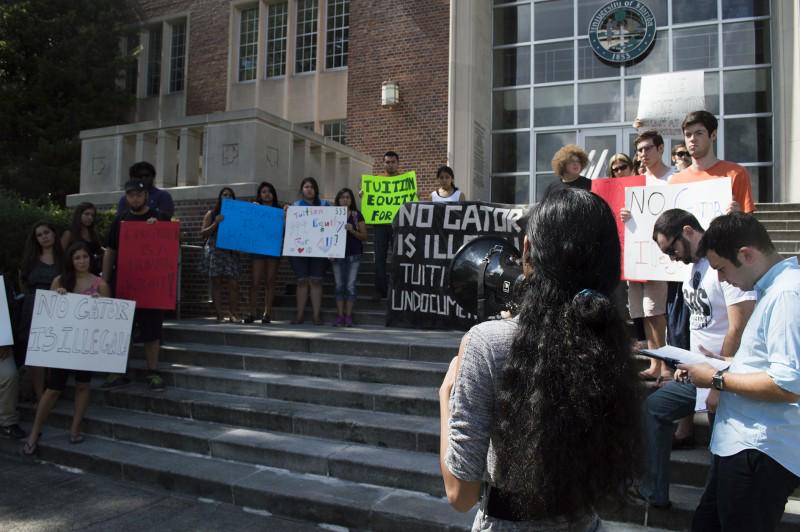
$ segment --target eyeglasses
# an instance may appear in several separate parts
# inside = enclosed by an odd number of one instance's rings
[[[666,250],[663,251],[663,253],[672,258],[677,256],[677,250],[675,249],[675,245],[678,240],[681,236],[681,234],[678,234],[678,235],[674,237],[669,246]]]
[[[679,151],[675,153],[675,157],[676,156],[680,158],[687,158],[690,156],[689,152],[683,151]]]
[[[612,172],[615,173],[626,170],[629,168],[629,165],[625,163],[625,164],[620,165],[615,167],[612,167]]]

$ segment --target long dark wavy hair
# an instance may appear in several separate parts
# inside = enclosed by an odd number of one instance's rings
[[[229,187],[223,187],[220,191],[213,211],[212,212],[212,219],[219,215],[221,211],[221,204],[223,199],[222,196],[225,191],[231,192],[231,199],[235,199],[235,192]]]
[[[268,188],[272,194],[273,200],[270,206],[278,208],[280,205],[278,199],[277,193],[275,187],[270,183],[265,181],[260,183],[257,189],[255,201],[260,204],[263,204],[261,198],[261,193],[264,188]]]
[[[498,419],[494,440],[503,486],[548,515],[578,516],[589,511],[606,498],[621,502],[639,469],[640,400],[630,344],[622,319],[609,298],[620,279],[620,244],[613,213],[604,200],[589,192],[575,188],[565,188],[552,192],[545,200],[532,208],[526,231],[531,250],[528,257],[532,271],[526,280],[519,313],[519,326],[503,370],[498,397]]]
[[[21,279],[25,282],[41,256],[43,251],[36,238],[36,232],[39,227],[44,226],[48,227],[53,233],[54,238],[53,253],[54,264],[60,267],[63,259],[63,250],[61,246],[55,226],[50,221],[44,220],[38,220],[32,227],[27,238],[20,267]]]
[[[83,226],[82,221],[82,216],[85,211],[90,209],[95,211],[95,215],[97,212],[95,205],[89,202],[84,202],[77,205],[74,210],[73,213],[70,226],[70,237],[68,246],[77,241],[82,240],[82,230]],[[94,244],[99,248],[101,245],[101,241],[96,231],[95,224],[94,222],[92,225],[87,228],[89,233],[89,241]]]
[[[83,250],[89,255],[91,266],[91,261],[92,253],[87,243],[83,241],[78,241],[73,243],[69,246],[64,254],[64,258],[60,280],[61,287],[70,292],[74,291],[77,279],[77,275],[73,261],[73,257],[78,251]]]

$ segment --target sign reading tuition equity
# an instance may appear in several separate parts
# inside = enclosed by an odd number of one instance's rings
[[[391,224],[397,212],[403,204],[418,200],[417,191],[416,175],[413,170],[396,176],[380,176],[362,175],[362,193],[361,210],[367,224]]]

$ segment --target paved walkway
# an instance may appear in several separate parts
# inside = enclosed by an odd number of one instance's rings
[[[232,505],[213,502],[206,502],[142,485],[81,472],[74,472],[51,465],[0,454],[0,528],[5,532],[42,532],[79,530],[94,531],[151,531],[168,532],[237,530],[235,531],[321,532],[322,528],[309,524],[262,514],[250,513]]]

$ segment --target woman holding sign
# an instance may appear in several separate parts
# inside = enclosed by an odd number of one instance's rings
[[[341,258],[331,259],[335,281],[336,293],[337,318],[333,325],[337,327],[353,327],[352,315],[353,305],[356,298],[356,283],[364,241],[367,239],[367,230],[364,218],[356,206],[355,198],[352,190],[348,188],[343,188],[336,195],[334,205],[348,208],[347,222],[345,229],[347,233],[345,252],[345,257]]]
[[[50,288],[60,294],[73,293],[101,297],[110,297],[111,293],[108,284],[101,278],[91,273],[91,249],[87,243],[80,241],[71,245],[67,251],[62,274],[54,279]],[[26,442],[23,447],[23,455],[34,455],[37,451],[42,427],[65,387],[67,379],[72,370],[48,368],[47,388],[39,402],[33,426]],[[81,422],[89,403],[91,372],[85,371],[74,371],[75,381],[74,413],[70,431],[69,442],[73,444],[82,443],[84,439],[80,432]]]
[[[257,303],[257,295],[263,280],[264,284],[264,312],[261,318],[262,325],[270,323],[275,293],[276,274],[278,269],[280,258],[266,255],[252,254],[252,282],[249,296],[250,302],[250,315],[244,318],[244,323],[252,323],[258,314],[256,309]],[[261,182],[257,190],[255,203],[276,208],[281,208],[275,187],[270,182]]]
[[[320,316],[322,297],[322,280],[326,259],[318,257],[290,257],[290,263],[297,278],[296,301],[297,307],[295,319],[290,322],[294,324],[303,324],[305,307],[310,293],[311,302],[313,313],[313,321],[315,325],[321,325],[322,321]],[[319,187],[317,181],[312,177],[307,177],[301,181],[300,192],[301,197],[292,204],[298,206],[330,206],[329,201],[319,198]]]
[[[19,273],[20,283],[25,293],[20,332],[18,339],[21,344],[20,348],[21,352],[26,352],[35,299],[36,289],[48,290],[54,278],[61,272],[63,259],[63,250],[56,236],[56,230],[53,224],[47,221],[38,221],[32,228],[27,239]],[[41,400],[44,390],[45,373],[43,369],[38,367],[29,367],[32,383],[37,400]]]
[[[562,187],[554,190],[531,209],[522,253],[525,278],[518,315],[512,319],[492,320],[474,326],[462,339],[458,356],[453,359],[439,391],[441,419],[440,464],[448,500],[454,508],[465,513],[484,496],[472,530],[528,530],[591,531],[604,530],[595,510],[603,501],[623,502],[636,474],[640,438],[639,427],[640,411],[638,382],[624,322],[609,298],[620,278],[620,254],[608,252],[620,247],[614,215],[603,199],[582,189]]]
[[[239,301],[239,285],[240,265],[238,252],[216,248],[216,237],[218,226],[224,220],[221,212],[223,199],[235,200],[234,190],[225,186],[219,193],[215,207],[206,213],[202,223],[201,236],[207,239],[204,247],[203,270],[210,275],[212,283],[212,298],[216,313],[216,319],[219,323],[224,321],[222,306],[222,283],[227,281],[229,298],[230,322],[239,323],[238,311]]]

